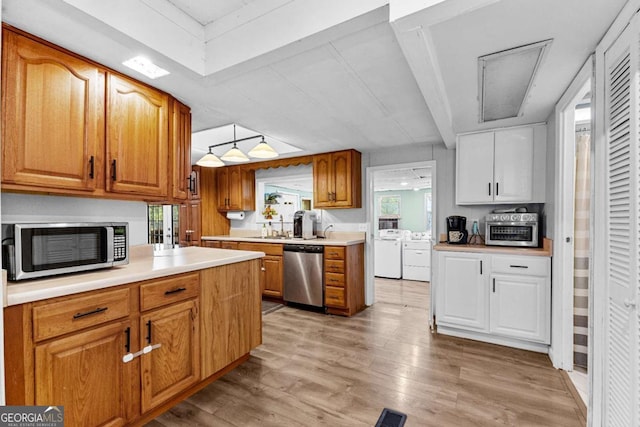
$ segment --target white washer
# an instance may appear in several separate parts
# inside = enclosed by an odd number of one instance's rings
[[[402,278],[406,280],[426,281],[430,281],[431,271],[431,244],[430,240],[412,240],[402,242],[403,250],[402,261],[403,259]]]
[[[378,277],[400,279],[402,276],[402,245],[401,234],[399,230],[380,230],[380,237],[375,239],[374,244],[374,250],[375,254],[374,261],[374,275]]]

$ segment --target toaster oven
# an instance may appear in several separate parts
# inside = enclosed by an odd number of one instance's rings
[[[485,216],[485,245],[525,247],[539,247],[539,222],[537,213],[496,213]]]

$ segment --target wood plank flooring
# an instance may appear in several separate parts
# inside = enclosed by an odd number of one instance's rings
[[[387,407],[408,414],[406,426],[585,426],[579,408],[558,371],[554,369],[546,355],[430,333],[427,324],[429,285],[423,282],[377,279],[376,284],[376,304],[350,319],[285,307],[263,316],[263,344],[252,352],[251,358],[244,364],[148,424],[150,427],[173,426],[374,426],[383,408]]]

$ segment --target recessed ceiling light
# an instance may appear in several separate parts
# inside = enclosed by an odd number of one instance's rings
[[[404,181],[399,184],[402,186],[407,186],[408,184],[408,182]]]
[[[413,191],[417,191],[416,192],[420,190],[419,188],[413,188]]]
[[[152,79],[158,78],[167,75],[171,73],[166,70],[161,68],[153,63],[148,59],[141,56],[137,56],[123,62],[123,66],[124,65]]]

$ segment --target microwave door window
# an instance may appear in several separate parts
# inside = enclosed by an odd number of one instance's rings
[[[28,238],[23,238],[24,245],[23,250],[24,255],[23,259],[27,261],[23,267],[27,271],[37,271],[91,264],[103,263],[107,261],[106,231],[105,227],[79,227],[62,229],[48,228],[22,230],[29,234]]]

